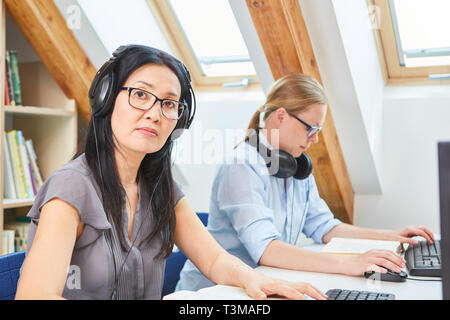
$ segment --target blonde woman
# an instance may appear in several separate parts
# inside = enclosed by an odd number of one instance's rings
[[[386,250],[371,250],[359,256],[346,256],[328,255],[307,250],[295,245],[301,231],[317,243],[327,243],[332,237],[341,237],[395,240],[412,244],[417,241],[411,236],[421,236],[432,243],[434,235],[425,227],[408,227],[393,231],[386,231],[363,228],[343,223],[334,217],[324,200],[320,198],[308,159],[304,154],[312,144],[318,142],[318,134],[324,123],[327,110],[327,99],[323,89],[315,79],[301,74],[291,74],[276,81],[267,95],[266,103],[256,111],[249,124],[249,131],[244,143],[239,144],[231,156],[218,169],[213,183],[208,224],[207,228],[220,245],[252,267],[263,265],[288,269],[344,274],[358,276],[369,270],[386,273],[388,268],[399,273],[406,263],[401,256]],[[195,267],[191,262],[187,261],[182,271],[177,290],[184,289],[195,290],[212,285]],[[296,161],[300,169],[292,171],[285,165]],[[265,126],[261,128],[260,119],[262,113]]]

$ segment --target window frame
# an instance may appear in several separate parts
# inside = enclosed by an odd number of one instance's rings
[[[167,0],[147,0],[147,3],[156,20],[174,55],[184,62],[190,72],[193,86],[196,90],[207,91],[232,91],[261,89],[261,86],[256,75],[222,76],[217,76],[213,77],[204,75],[196,58],[193,50],[176,16]],[[249,83],[245,86],[229,87],[225,88],[222,84],[232,84],[240,82],[245,78],[249,79]]]
[[[387,84],[449,84],[450,80],[429,80],[429,74],[450,74],[450,65],[427,66],[413,67],[401,66],[399,57],[398,48],[392,17],[392,13],[390,7],[389,0],[367,0],[368,7],[376,7],[376,13],[370,12],[368,14],[376,14],[378,21],[376,28],[373,28],[378,51],[383,71],[383,75]]]

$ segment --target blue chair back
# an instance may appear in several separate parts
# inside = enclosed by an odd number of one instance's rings
[[[15,296],[17,288],[17,284],[19,279],[20,273],[20,269],[22,265],[25,258],[25,251],[21,251],[23,252],[18,252],[0,256],[0,300],[13,300]]]
[[[174,292],[176,285],[179,280],[181,271],[184,265],[187,258],[178,248],[176,251],[172,252],[170,256],[167,258],[166,262],[163,288],[162,293],[162,297],[166,295]],[[208,213],[196,213],[204,225],[207,226],[208,217]]]

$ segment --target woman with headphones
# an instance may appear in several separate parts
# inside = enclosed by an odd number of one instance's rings
[[[242,287],[253,298],[264,298],[275,293],[290,298],[305,299],[304,293],[316,299],[326,299],[325,295],[307,283],[293,283],[269,278],[255,271],[219,246],[207,231],[190,206],[172,177],[170,156],[173,142],[191,124],[195,111],[195,101],[188,70],[180,61],[160,50],[140,45],[121,46],[98,72],[92,83],[89,93],[92,114],[84,148],[74,159],[52,173],[40,189],[28,216],[32,218],[28,240],[28,250],[21,274],[16,295],[16,299],[160,299],[163,285],[165,260],[171,253],[175,243],[210,280],[216,283]]]
[[[330,255],[310,251],[295,245],[301,232],[318,243],[326,243],[334,237],[394,240],[409,243],[416,243],[410,237],[418,235],[432,242],[433,234],[425,227],[409,227],[394,231],[386,231],[362,228],[344,223],[335,218],[325,202],[320,198],[312,172],[312,164],[305,152],[312,144],[318,142],[318,134],[326,118],[327,102],[324,90],[314,78],[300,74],[290,74],[276,81],[269,91],[264,105],[256,111],[249,124],[249,131],[244,143],[239,144],[231,155],[218,167],[213,183],[207,229],[222,247],[252,267],[263,265],[288,269],[344,274],[358,276],[369,270],[385,273],[390,269],[399,273],[405,262],[401,256],[386,250],[372,250],[358,256]],[[191,262],[187,261],[180,275],[176,290],[195,290],[212,285]],[[260,113],[264,113],[264,128],[260,129]]]

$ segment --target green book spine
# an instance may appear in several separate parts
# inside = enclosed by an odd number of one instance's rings
[[[21,106],[22,105],[21,92],[20,84],[19,69],[17,57],[17,53],[15,50],[11,50],[10,52],[11,72],[13,85],[15,101],[17,106]]]
[[[10,100],[10,104],[11,106],[15,106],[16,104],[14,96],[14,92],[11,73],[10,53],[7,49],[6,54],[6,68],[8,85],[9,95]]]
[[[5,81],[4,85],[5,89],[4,95],[5,94],[4,100],[4,104],[6,105],[10,105],[10,100],[9,89],[7,75],[7,68],[5,68],[5,78],[4,76]]]

